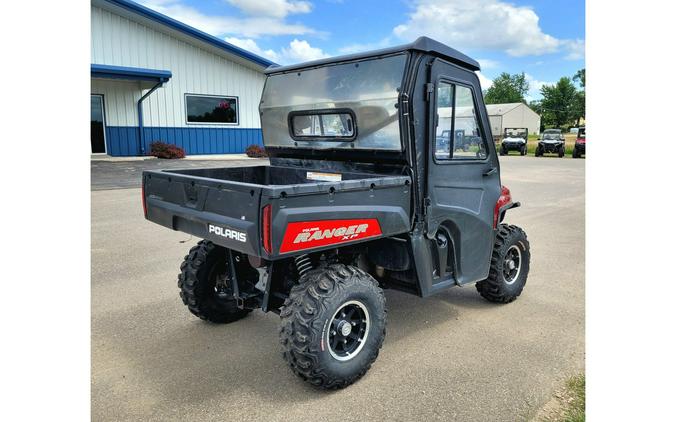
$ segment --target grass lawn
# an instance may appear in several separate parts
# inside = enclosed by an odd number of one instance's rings
[[[571,378],[566,381],[564,389],[554,394],[554,398],[540,410],[534,420],[538,422],[585,422],[585,375],[582,374]]]

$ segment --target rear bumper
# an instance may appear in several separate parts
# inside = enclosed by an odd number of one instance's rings
[[[233,250],[251,255],[259,256],[258,237],[258,229],[256,223],[252,221],[246,221],[209,212],[194,210],[168,202],[148,197],[147,202],[147,219],[153,222],[174,230],[187,233],[199,238],[210,240],[219,245]]]

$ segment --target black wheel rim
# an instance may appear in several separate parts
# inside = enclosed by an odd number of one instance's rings
[[[515,283],[519,276],[522,262],[522,254],[520,248],[516,245],[512,245],[507,251],[504,257],[502,268],[503,277],[506,284],[511,284]]]
[[[364,304],[358,301],[353,300],[347,302],[340,306],[329,322],[326,338],[329,352],[336,360],[345,361],[352,359],[361,351],[366,341],[370,327],[370,322],[368,310]]]

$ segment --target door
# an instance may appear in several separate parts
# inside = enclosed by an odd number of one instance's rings
[[[91,153],[106,153],[105,134],[104,109],[103,108],[103,95],[91,95]]]
[[[429,125],[428,171],[427,196],[427,232],[429,237],[434,236],[440,245],[446,239],[450,242],[448,263],[455,262],[453,270],[455,281],[462,284],[478,281],[487,278],[494,237],[493,222],[495,205],[500,195],[499,165],[477,76],[473,73],[439,59],[435,59],[430,74],[431,85]]]

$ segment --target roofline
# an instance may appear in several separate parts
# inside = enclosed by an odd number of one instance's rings
[[[167,82],[172,76],[172,71],[141,68],[117,66],[98,64],[91,64],[91,77],[99,78],[112,79],[139,80],[161,82]]]
[[[265,71],[266,74],[281,73],[307,68],[311,68],[339,62],[353,61],[363,59],[394,54],[412,50],[433,53],[443,58],[470,70],[475,71],[480,70],[480,64],[475,60],[456,50],[430,38],[422,36],[411,43],[387,48],[339,56],[279,67],[268,67]]]
[[[129,0],[103,0],[103,1],[125,9],[131,12],[164,25],[218,48],[252,62],[262,67],[279,66],[271,61],[238,47],[224,41],[218,38],[151,9]]]

